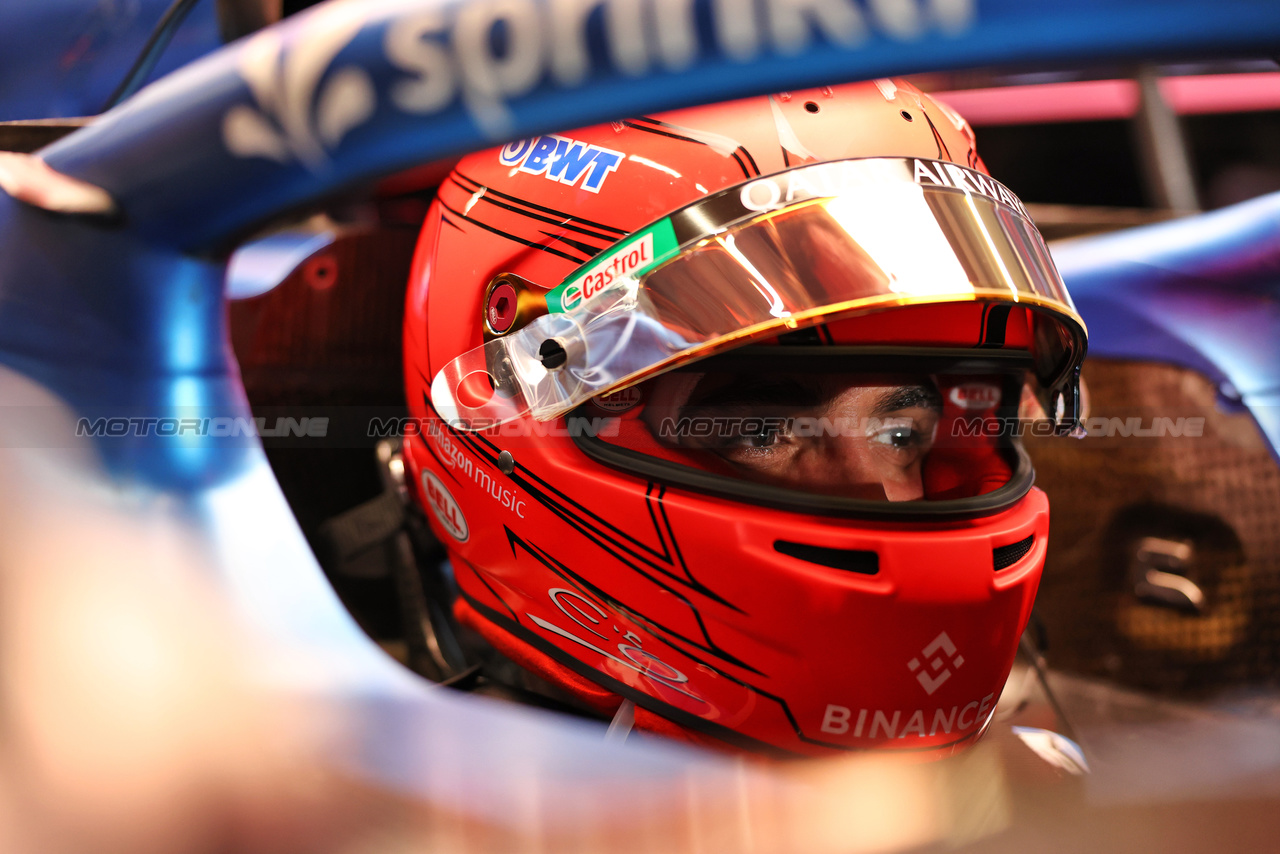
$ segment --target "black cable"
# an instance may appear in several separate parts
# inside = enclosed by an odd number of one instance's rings
[[[1050,706],[1061,725],[1062,734],[1069,738],[1084,751],[1084,745],[1053,690],[1049,685],[1047,670],[1044,658],[1024,631],[1018,644],[1030,660],[1031,665],[1043,692]]]
[[[200,0],[174,0],[161,17],[131,68],[104,105],[101,112],[105,112],[135,93],[149,75],[174,34],[191,9]]]
[[[475,664],[456,674],[448,678],[441,680],[437,684],[443,687],[452,687],[461,689],[465,689],[471,680],[480,675],[481,668],[481,664]]]

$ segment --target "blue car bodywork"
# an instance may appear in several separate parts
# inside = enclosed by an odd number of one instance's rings
[[[1202,373],[1218,386],[1220,404],[1234,410],[1245,408],[1252,414],[1276,459],[1280,441],[1280,194],[1273,194],[1207,214],[1058,245],[1053,256],[1090,331],[1090,356],[1171,363]]]
[[[11,0],[0,13],[0,121],[92,116],[101,112],[134,64],[172,0]],[[147,80],[157,79],[222,45],[213,0],[197,0],[156,59]]]

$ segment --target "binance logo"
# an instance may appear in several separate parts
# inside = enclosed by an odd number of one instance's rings
[[[953,642],[944,630],[923,649],[920,657],[912,658],[907,664],[908,669],[912,672],[927,694],[931,695],[951,677],[953,669],[958,669],[964,664],[964,659],[958,652]]]

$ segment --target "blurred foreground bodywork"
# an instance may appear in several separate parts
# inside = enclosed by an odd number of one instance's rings
[[[1076,733],[1095,772],[1082,784],[1067,770],[1040,785],[1010,785],[1023,771],[998,756],[1028,750],[1021,736],[998,736],[951,764],[886,768],[857,761],[777,768],[650,743],[605,744],[600,729],[434,690],[390,661],[359,631],[322,576],[254,438],[199,436],[74,438],[77,418],[251,416],[227,343],[222,289],[227,248],[271,218],[383,175],[503,139],[650,109],[774,89],[899,71],[1042,58],[1067,59],[1168,51],[1260,48],[1280,41],[1280,11],[1265,3],[1096,3],[1029,10],[1024,3],[878,4],[841,19],[791,17],[751,43],[731,27],[701,41],[664,36],[643,63],[592,33],[576,67],[544,45],[538,4],[357,3],[338,0],[191,65],[41,153],[53,176],[25,160],[0,163],[0,352],[6,408],[1,486],[5,678],[4,831],[14,850],[393,850],[433,843],[445,850],[894,850],[940,841],[1004,849],[1049,834],[1056,848],[1121,846],[1124,835],[1092,837],[1107,827],[1178,847],[1215,845],[1214,827],[1248,848],[1274,830],[1280,747],[1273,722],[1199,712],[1174,704],[1125,701],[1127,727],[1102,716]],[[499,75],[469,57],[499,19],[528,52]],[[1089,686],[1057,680],[1068,708],[1098,710]],[[1028,674],[1027,708],[1051,728],[1055,713]]]
[[[0,121],[66,118],[96,115],[103,110],[141,52],[150,34],[173,0],[138,0],[132,3],[83,0],[52,0],[48,2],[11,1],[1,14],[4,26],[0,31]],[[201,0],[191,6],[163,53],[155,58],[153,80],[222,45],[215,1]]]

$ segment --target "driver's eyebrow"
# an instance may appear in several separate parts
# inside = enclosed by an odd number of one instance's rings
[[[924,408],[940,413],[942,408],[942,397],[934,387],[921,384],[915,384],[886,389],[876,400],[872,415],[881,416],[909,408]]]
[[[690,402],[681,408],[682,412],[720,407],[752,407],[761,405],[784,407],[813,407],[823,403],[823,398],[819,391],[800,382],[773,380],[741,375],[699,397],[698,393],[702,384],[690,395]]]

